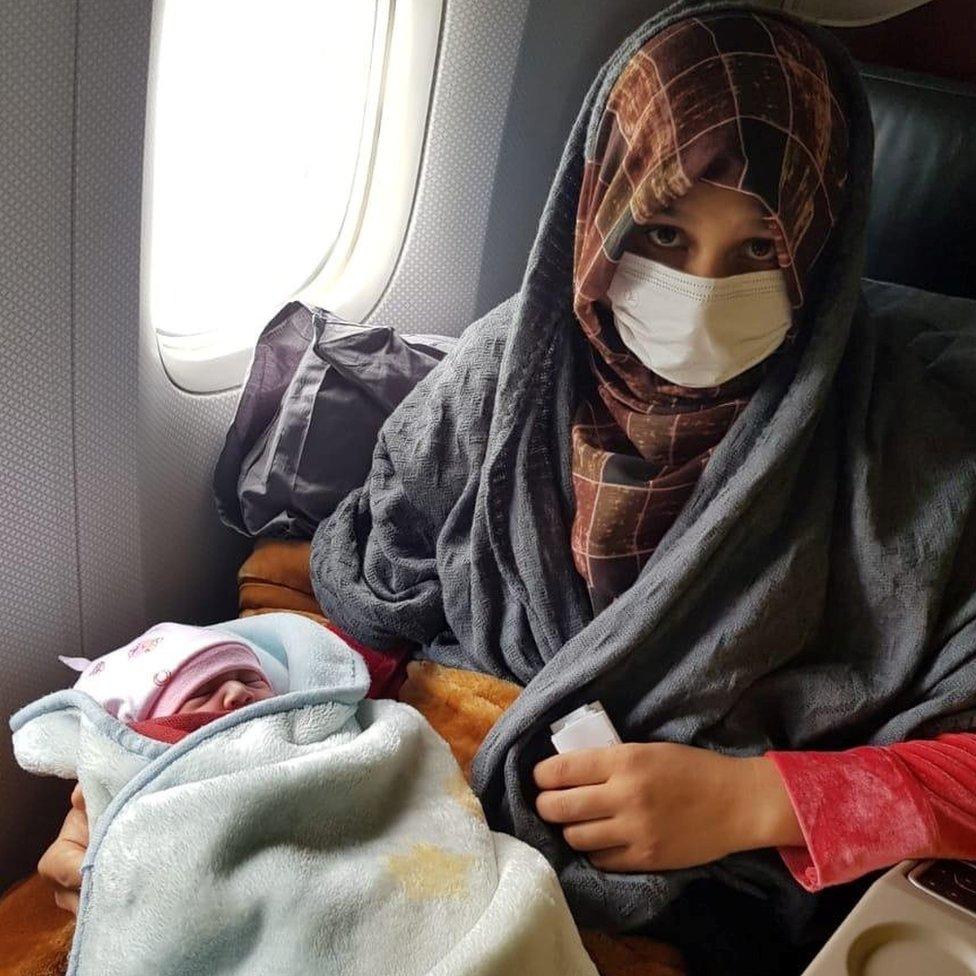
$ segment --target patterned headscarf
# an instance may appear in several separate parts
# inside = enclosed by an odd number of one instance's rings
[[[630,586],[692,493],[714,449],[742,411],[773,362],[796,337],[796,323],[777,352],[727,383],[705,390],[672,384],[645,367],[622,343],[609,310],[595,303],[606,295],[629,233],[701,180],[750,195],[762,204],[794,309],[803,305],[805,282],[836,221],[846,180],[847,124],[822,52],[801,30],[773,17],[733,11],[687,18],[661,31],[636,52],[613,85],[600,123],[594,158],[586,158],[577,216],[574,262],[574,310],[589,342],[594,389],[583,392],[573,422],[573,478],[576,506],[571,539],[575,565],[586,581],[595,613]]]

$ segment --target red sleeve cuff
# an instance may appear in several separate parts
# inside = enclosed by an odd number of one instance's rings
[[[778,851],[796,881],[810,892],[850,880],[931,848],[937,831],[923,790],[904,770],[901,762],[881,747],[864,747],[839,752],[766,752],[779,769],[807,847],[783,847]]]

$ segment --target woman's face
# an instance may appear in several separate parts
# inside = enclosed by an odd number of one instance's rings
[[[763,219],[766,210],[758,200],[744,193],[696,181],[685,195],[675,200],[670,206],[654,215],[653,222],[635,226],[625,240],[624,249],[692,275],[711,278],[721,278],[751,272],[769,270],[778,268],[773,237]]]
[[[177,714],[200,712],[221,712],[230,711],[258,701],[273,697],[274,692],[266,680],[256,671],[245,669],[239,669],[217,676],[195,690],[193,695],[185,701],[178,710]]]

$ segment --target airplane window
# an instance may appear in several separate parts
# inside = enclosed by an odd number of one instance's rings
[[[147,128],[144,251],[144,306],[165,354],[167,348],[189,359],[215,360],[228,350],[249,349],[264,323],[320,269],[339,233],[359,167],[369,167],[369,81],[386,49],[376,36],[385,30],[382,13],[389,0],[286,0],[270,5],[260,0],[209,0],[191,3],[171,0],[156,4]]]

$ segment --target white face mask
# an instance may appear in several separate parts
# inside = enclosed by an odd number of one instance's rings
[[[675,384],[701,388],[716,386],[750,369],[781,346],[792,321],[792,311],[781,270],[752,272],[719,279],[693,276],[632,252],[624,252],[607,293],[621,340],[649,369]]]

